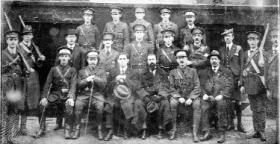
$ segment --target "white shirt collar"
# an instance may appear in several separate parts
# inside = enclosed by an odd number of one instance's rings
[[[9,53],[14,54],[16,54],[16,48],[13,48],[13,49],[9,47],[7,47],[7,48],[9,52]]]
[[[226,44],[226,47],[230,48],[229,49],[229,51],[232,47],[233,43],[229,43],[231,44]]]
[[[215,69],[212,65],[212,69],[216,74],[219,69],[219,66],[215,67]]]
[[[188,25],[189,30],[190,29],[193,29],[195,26],[193,23],[192,25]]]
[[[31,44],[31,42],[22,41],[23,43],[24,44],[29,47]]]
[[[120,68],[120,72],[124,72],[125,73],[128,67],[127,66],[123,68],[121,66]]]
[[[104,48],[106,54],[107,52],[111,53],[111,47],[107,48],[107,47]]]
[[[75,44],[71,45],[67,44],[67,47],[73,50],[75,46]]]

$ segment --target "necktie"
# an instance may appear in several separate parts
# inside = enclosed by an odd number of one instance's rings
[[[106,56],[109,56],[110,54],[110,53],[107,49]]]

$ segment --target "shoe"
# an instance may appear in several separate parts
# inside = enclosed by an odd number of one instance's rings
[[[225,141],[225,131],[223,131],[218,141],[216,142],[219,143],[224,143]]]
[[[146,129],[143,129],[143,130],[142,134],[141,139],[145,140],[147,138]]]
[[[74,134],[72,137],[72,139],[78,139],[80,135],[80,124],[79,124],[75,127]]]
[[[203,137],[200,138],[200,141],[205,141],[211,139],[213,137],[210,135],[210,131],[208,129],[203,136]]]
[[[157,136],[157,139],[162,139],[163,138],[162,134],[162,130],[159,130],[159,132]]]
[[[262,141],[266,141],[266,136],[264,132],[260,132],[259,135],[260,133],[260,140]]]
[[[65,124],[64,133],[65,140],[66,139],[71,139],[70,128],[71,127],[67,124]]]
[[[98,138],[99,140],[103,140],[103,138],[102,129],[100,128],[98,128]]]
[[[197,134],[193,134],[193,142],[195,143],[199,142],[199,137],[198,139]]]
[[[247,139],[256,138],[260,138],[260,133],[258,132],[254,132],[247,134],[246,138],[247,136]]]
[[[113,130],[111,128],[108,133],[104,139],[104,141],[108,141],[112,139],[113,134]]]
[[[169,140],[174,140],[176,136],[176,132],[175,131],[171,131],[169,136]]]

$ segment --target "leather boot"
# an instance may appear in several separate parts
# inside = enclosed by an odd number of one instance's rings
[[[111,128],[108,133],[104,139],[106,141],[110,141],[108,140],[112,139],[113,134],[113,130]]]
[[[159,132],[157,136],[157,139],[162,139],[163,138],[162,133],[162,129],[159,129]]]
[[[146,129],[143,129],[143,130],[142,134],[141,139],[145,140],[147,138]]]
[[[174,140],[176,137],[176,131],[172,130],[170,131],[169,140]]]
[[[260,140],[262,141],[266,141],[266,136],[264,132],[260,132],[259,135],[260,133]]]
[[[99,140],[103,140],[103,137],[102,128],[99,124],[98,129],[98,138]]]
[[[81,124],[79,124],[75,126],[74,129],[74,136],[73,134],[72,139],[78,139],[80,135],[80,128]]]
[[[70,139],[71,138],[71,134],[70,129],[71,129],[70,125],[66,124],[65,123],[64,134],[65,139]]]
[[[38,132],[36,133],[35,138],[37,138],[41,137],[45,135],[46,125],[46,120],[44,116],[43,118],[39,119],[40,126],[40,128]],[[40,122],[41,119],[43,121]]]
[[[63,117],[59,116],[57,116],[56,124],[54,128],[54,130],[58,130],[63,128],[62,125]]]
[[[197,135],[198,133],[198,127],[197,126],[193,126],[193,142],[197,143],[198,141],[199,143],[199,139]]]
[[[224,129],[221,133],[220,137],[217,142],[218,143],[224,143],[225,141],[225,133]]]
[[[204,135],[202,135],[204,136],[200,138],[200,141],[205,141],[211,139],[210,130],[206,130]]]
[[[26,129],[27,116],[23,114],[22,116],[21,114],[21,121],[19,134],[21,135],[25,135],[23,136],[27,135],[27,127]]]

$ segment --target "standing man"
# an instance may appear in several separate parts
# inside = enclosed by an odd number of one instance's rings
[[[261,141],[266,141],[265,131],[266,113],[266,99],[267,101],[265,82],[263,78],[264,74],[264,65],[261,65],[259,61],[260,57],[259,43],[260,41],[261,35],[259,32],[255,31],[249,31],[247,34],[247,41],[249,46],[249,50],[246,51],[244,55],[244,59],[243,60],[244,64],[242,73],[243,85],[240,89],[242,93],[247,93],[249,98],[250,106],[252,111],[253,119],[254,132],[248,134],[248,138],[260,138]],[[265,62],[267,61],[267,56],[265,52],[263,52],[264,56]]]
[[[243,127],[241,119],[242,115],[241,100],[240,88],[241,84],[240,78],[242,75],[242,70],[244,53],[242,47],[239,45],[233,43],[234,37],[234,29],[231,27],[227,27],[221,35],[224,37],[225,45],[220,48],[219,50],[221,57],[221,64],[226,68],[232,72],[233,78],[233,89],[231,97],[231,116],[229,122],[228,128],[226,129],[230,130],[234,129],[234,121],[235,113],[236,111],[237,121],[237,130],[241,132],[245,133],[245,131]]]
[[[160,48],[157,52],[158,61],[158,65],[166,72],[168,73],[173,69],[177,68],[178,64],[176,60],[176,58],[174,54],[175,50],[176,51],[180,49],[173,44],[175,36],[175,31],[167,29],[162,31],[163,37],[164,45],[161,45]]]
[[[39,50],[37,46],[36,47],[33,41],[33,31],[31,26],[30,25],[26,25],[23,30],[22,35],[23,41],[19,44],[22,50],[24,57],[31,68],[33,72],[30,73],[24,80],[24,93],[25,97],[24,102],[24,110],[20,111],[21,115],[20,133],[23,135],[27,134],[26,124],[28,112],[31,110],[37,109],[39,104],[40,94],[40,85],[39,78],[38,69],[42,67],[43,62],[45,61],[45,56],[43,55],[39,55],[37,51],[36,53],[35,47]]]
[[[98,138],[99,140],[103,140],[102,128],[103,110],[105,98],[104,96],[105,88],[107,81],[106,73],[103,67],[99,67],[99,52],[95,50],[90,50],[92,51],[88,51],[86,55],[87,65],[86,67],[79,71],[78,78],[78,82],[77,86],[78,90],[78,95],[75,104],[75,117],[74,134],[71,138],[76,139],[79,137],[80,133],[82,115],[84,108],[90,108],[87,106],[92,106],[96,108],[97,111],[96,120],[98,128]]]
[[[104,46],[104,47],[100,52],[99,59],[100,57],[100,63],[99,61],[100,66],[104,67],[106,72],[109,73],[110,70],[114,68],[115,68],[116,64],[116,60],[119,54],[119,52],[112,48],[114,40],[114,34],[109,32],[107,32],[103,34],[102,39],[102,43]]]
[[[114,44],[113,48],[119,52],[122,52],[124,48],[124,46],[128,44],[129,42],[129,34],[128,25],[124,22],[120,21],[120,19],[122,16],[123,9],[119,7],[114,7],[112,8],[111,9],[111,15],[113,20],[110,22],[106,23],[103,33],[108,32],[110,32],[114,34],[115,35]]]
[[[71,55],[71,49],[65,48],[60,48],[58,52],[59,65],[52,67],[48,75],[43,91],[43,97],[40,102],[42,106],[41,108],[42,112],[40,120],[40,129],[37,134],[37,138],[45,134],[46,124],[46,118],[44,108],[44,106],[47,112],[50,108],[56,108],[56,114],[57,118],[61,118],[61,124],[59,123],[60,127],[62,127],[62,119],[64,115],[65,119],[64,135],[65,139],[71,139],[71,129],[73,122],[73,111],[75,96],[77,80],[76,72],[75,68],[70,66],[69,63]]]
[[[132,42],[126,46],[125,45],[124,52],[128,54],[128,58],[130,59],[130,64],[131,68],[135,70],[140,74],[140,73],[142,74],[146,68],[146,60],[148,53],[152,53],[154,52],[154,48],[152,44],[149,43],[143,39],[145,34],[146,28],[144,25],[140,24],[136,24],[133,28],[135,37],[135,41]]]
[[[86,8],[82,9],[83,14],[84,24],[81,25],[77,27],[78,35],[78,42],[81,47],[86,51],[90,50],[92,48],[98,49],[100,40],[100,33],[98,28],[96,24],[92,23],[92,19],[95,12],[96,11],[92,8]]]
[[[229,113],[229,109],[230,109],[229,105],[231,100],[232,84],[233,86],[232,77],[232,72],[229,70],[225,68],[220,64],[220,60],[221,58],[219,53],[217,50],[213,50],[209,56],[211,67],[209,67],[202,71],[201,86],[201,93],[203,97],[203,100],[201,100],[202,105],[202,119],[201,117],[202,125],[202,131],[204,132],[204,136],[199,140],[203,141],[207,140],[211,138],[209,122],[209,116],[210,110],[214,110],[218,117],[218,127],[220,131],[220,137],[218,141],[217,142],[222,144],[225,140],[225,132],[227,129],[227,124]]]
[[[200,101],[200,92],[201,92],[199,79],[196,71],[194,68],[190,68],[187,64],[189,55],[187,51],[183,50],[177,50],[174,54],[176,57],[177,61],[179,65],[176,69],[171,70],[169,76],[171,92],[170,105],[171,106],[172,118],[173,127],[169,139],[174,139],[175,137],[176,128],[177,114],[177,110],[180,106],[182,112],[178,112],[184,114],[188,113],[192,111],[193,115],[193,140],[194,142],[198,142],[198,135],[197,137],[200,120],[201,116]]]
[[[168,29],[172,29],[175,33],[175,37],[174,39],[176,40],[178,36],[178,28],[177,24],[174,24],[176,23],[170,21],[171,11],[171,9],[167,8],[163,8],[159,10],[161,11],[160,12],[162,20],[161,22],[155,25],[154,26],[154,30],[156,42],[156,49],[159,49],[160,45],[161,45],[165,42],[163,42],[163,37],[161,32],[164,30]]]
[[[129,24],[130,30],[130,37],[131,41],[134,41],[135,39],[134,31],[133,29],[134,25],[139,24],[141,24],[145,26],[146,28],[144,39],[144,40],[149,42],[149,43],[153,45],[154,43],[154,34],[152,24],[144,19],[145,15],[146,9],[142,7],[136,7],[135,10],[135,14],[136,20],[133,22]]]

